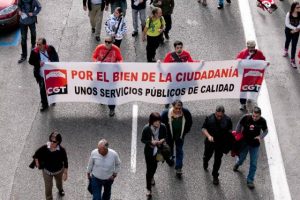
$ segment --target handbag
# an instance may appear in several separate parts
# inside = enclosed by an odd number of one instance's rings
[[[157,162],[162,161],[162,162],[169,159],[171,155],[171,150],[168,144],[166,143],[161,144],[158,148],[158,151],[156,155],[156,160],[159,161]]]

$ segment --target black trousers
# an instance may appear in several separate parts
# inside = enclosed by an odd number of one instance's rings
[[[48,107],[47,94],[46,96],[45,84],[43,79],[41,78],[42,79],[38,81],[39,86],[40,90],[40,94],[42,106],[44,107]]]
[[[156,156],[145,156],[146,164],[146,187],[150,192],[151,190],[151,181],[154,176],[155,172],[156,172],[157,166]]]
[[[164,19],[165,19],[166,25],[164,33],[167,34],[168,34],[172,27],[172,20],[171,15],[163,15]]]
[[[27,57],[27,38],[28,28],[30,29],[31,37],[31,47],[34,47],[36,42],[36,28],[35,23],[28,25],[20,24],[21,36],[22,55],[22,57]]]
[[[152,37],[147,35],[147,44],[146,48],[147,56],[147,61],[150,62],[156,62],[154,61],[155,57],[157,48],[158,48],[161,41],[161,36]]]
[[[240,99],[240,104],[246,104],[247,99],[241,98]]]
[[[115,39],[114,44],[120,48],[120,47],[122,40],[119,40]]]
[[[299,32],[293,34],[291,33],[291,29],[287,28],[285,28],[286,41],[285,42],[285,49],[288,49],[290,42],[292,42],[291,55],[291,59],[295,59],[295,57],[297,46],[298,41],[299,37]]]
[[[205,147],[203,159],[203,162],[208,163],[214,153],[214,161],[212,174],[214,177],[218,177],[219,175],[218,171],[219,171],[221,164],[223,153],[221,146],[220,146],[214,142],[209,142],[207,138],[205,141]]]

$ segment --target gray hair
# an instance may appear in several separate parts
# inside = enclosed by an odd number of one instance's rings
[[[107,148],[108,148],[109,145],[106,139],[101,139],[98,143],[98,148],[99,146],[103,146]]]
[[[220,112],[225,113],[225,109],[223,105],[218,105],[216,108],[216,112]]]

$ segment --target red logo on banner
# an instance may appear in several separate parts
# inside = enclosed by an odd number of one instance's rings
[[[261,86],[263,80],[264,74],[265,69],[244,69],[242,82],[241,87],[241,92],[258,92]]]
[[[48,96],[60,94],[67,94],[68,89],[67,86],[67,71],[62,69],[55,69],[53,70],[46,70],[44,71],[45,75],[45,82],[46,92]]]

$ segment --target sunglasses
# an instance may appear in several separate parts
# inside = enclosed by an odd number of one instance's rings
[[[105,41],[105,43],[110,44],[113,42],[111,41]]]
[[[50,142],[54,143],[58,143],[58,141],[50,140]]]

